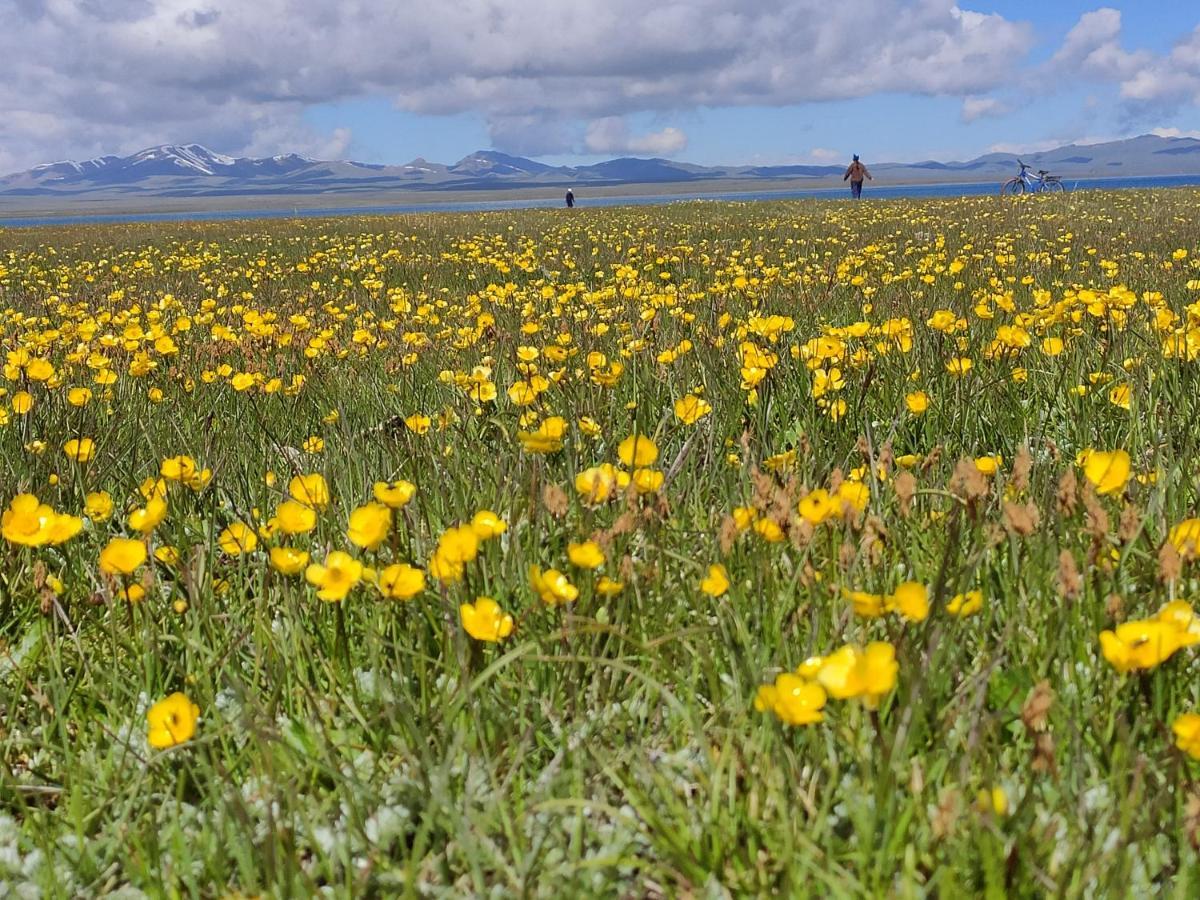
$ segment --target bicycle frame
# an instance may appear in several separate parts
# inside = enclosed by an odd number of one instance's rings
[[[1030,166],[1018,160],[1020,168],[1018,175],[1003,183],[1001,187],[1001,193],[1034,193],[1050,191],[1062,192],[1064,188],[1060,177],[1052,175],[1043,171],[1034,174]]]

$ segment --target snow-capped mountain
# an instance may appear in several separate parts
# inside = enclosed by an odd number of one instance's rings
[[[450,172],[461,175],[475,176],[536,175],[554,171],[571,171],[567,169],[559,169],[533,160],[513,156],[496,151],[481,150],[465,157],[449,168]]]
[[[80,162],[54,162],[0,178],[0,197],[77,196],[115,197],[290,196],[321,194],[372,194],[400,190],[430,191],[671,183],[732,181],[767,183],[786,179],[829,184],[839,183],[845,165],[703,166],[665,159],[620,158],[576,167],[558,167],[492,150],[479,150],[449,166],[419,158],[401,166],[345,161],[323,161],[292,154],[261,158],[227,156],[197,144],[155,146],[125,157],[104,156]],[[1200,174],[1200,139],[1145,135],[1125,140],[1089,145],[1071,145],[1025,155],[1023,161],[1071,178],[1106,176]],[[982,181],[1005,178],[1016,170],[1016,156],[1008,153],[992,153],[962,162],[891,163],[868,159],[871,170],[891,183],[939,181]]]
[[[126,157],[106,156],[80,162],[67,161],[47,164],[0,179],[0,190],[93,188],[105,185],[129,184],[157,178],[252,178],[264,175],[283,175],[310,167],[317,161],[293,154],[262,159],[254,158],[237,158],[218,153],[198,144],[163,145],[146,149]]]

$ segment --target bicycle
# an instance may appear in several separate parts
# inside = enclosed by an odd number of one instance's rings
[[[1051,175],[1045,170],[1038,170],[1037,174],[1033,175],[1029,166],[1018,159],[1020,170],[1018,175],[1004,182],[1000,189],[1001,196],[1013,196],[1025,193],[1062,193],[1066,190],[1060,177]]]

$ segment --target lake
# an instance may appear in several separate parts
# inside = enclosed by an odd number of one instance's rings
[[[95,223],[170,222],[244,219],[317,218],[363,215],[392,215],[437,212],[475,212],[562,207],[563,201],[557,198],[437,202],[309,209],[251,209],[220,211],[5,217],[0,197],[0,227],[56,226]],[[599,197],[588,199],[585,187],[576,197],[576,208],[655,205],[702,200],[709,201],[760,201],[810,198],[849,199],[848,188],[823,188],[726,192],[708,192],[690,196],[685,194]],[[884,199],[998,195],[999,182],[880,186],[868,182],[863,199]],[[1134,189],[1200,186],[1200,174],[1193,175],[1063,179],[1068,191],[1091,189]]]

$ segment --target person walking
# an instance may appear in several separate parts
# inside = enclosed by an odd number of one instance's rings
[[[849,180],[853,199],[857,200],[861,198],[864,177],[869,180],[874,180],[866,167],[861,162],[858,155],[855,154],[850,165],[845,172],[843,180]]]
[[[574,195],[572,190],[568,188],[566,192],[565,199],[567,209],[568,208],[573,208],[575,203],[574,199]]]

